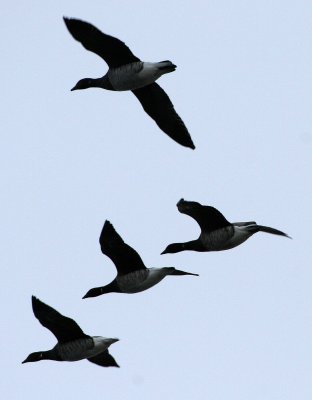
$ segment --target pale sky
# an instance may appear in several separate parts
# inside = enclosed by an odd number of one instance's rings
[[[19,2],[12,0],[1,5],[2,137],[0,163],[2,188],[1,243],[2,289],[0,295],[2,307],[1,350],[2,380],[0,390],[2,399],[14,399],[171,400],[207,399],[220,400],[310,400],[312,396],[312,310],[311,215],[312,127],[311,106],[312,84],[312,3],[308,1],[160,1],[105,1]],[[146,61],[172,60],[178,67],[174,73],[163,76],[158,82],[166,91],[189,130],[196,146],[195,152],[180,146],[167,137],[144,112],[136,98],[130,93],[115,93],[97,89],[69,92],[80,78],[103,76],[108,67],[99,57],[87,51],[71,37],[62,20],[63,16],[83,19],[126,42],[136,56]],[[31,306],[31,294],[77,321],[86,334],[120,338],[109,350],[122,368],[101,368],[86,361],[72,363],[48,361],[20,364],[30,352],[53,348],[55,337],[34,318]],[[181,197],[218,208],[229,221],[254,221],[287,232],[294,240],[258,233],[236,249],[217,253],[184,252],[171,255],[160,255],[168,243],[197,239],[200,230],[194,220],[177,212],[176,203]],[[88,289],[111,282],[116,272],[113,263],[101,253],[98,238],[105,219],[109,219],[125,241],[137,250],[148,267],[174,266],[190,272],[199,273],[200,277],[169,277],[148,291],[132,295],[114,294],[81,300]]]

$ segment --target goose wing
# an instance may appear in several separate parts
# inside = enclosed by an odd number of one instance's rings
[[[110,68],[118,67],[133,62],[140,61],[131,51],[124,42],[112,36],[105,34],[88,22],[76,19],[64,17],[64,21],[71,35],[84,46],[87,50],[91,51],[101,57],[107,63]]]
[[[59,342],[66,342],[82,338],[89,338],[90,336],[86,335],[74,320],[70,318],[64,316],[57,311],[51,307],[47,305],[34,296],[32,296],[32,305],[33,311],[35,316],[43,326],[50,330],[55,336]]]
[[[119,369],[119,366],[113,357],[110,355],[108,350],[105,350],[105,351],[93,357],[87,359],[91,362],[100,366],[107,367],[118,367]]]
[[[141,258],[137,252],[133,248],[126,244],[120,236],[116,231],[113,226],[109,221],[105,221],[99,240],[102,252],[104,254],[110,258],[115,265],[118,273],[118,275],[123,275],[139,270],[146,268]]]
[[[232,225],[223,215],[222,213],[215,208],[211,206],[204,206],[197,202],[190,201],[186,201],[182,198],[177,204],[178,210],[182,213],[188,215],[197,221],[203,231],[208,232]]]
[[[156,83],[151,84],[146,86],[132,91],[135,96],[137,97],[146,113],[153,119],[162,131],[175,141],[183,146],[195,149],[195,147],[187,128],[182,120],[175,110],[173,105],[169,97],[163,89]]]

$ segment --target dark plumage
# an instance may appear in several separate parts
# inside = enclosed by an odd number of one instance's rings
[[[65,23],[72,36],[84,46],[87,50],[91,51],[101,57],[109,65],[109,71],[103,77],[95,79],[87,78],[80,80],[72,90],[83,89],[94,87],[98,87],[110,90],[131,90],[138,99],[146,113],[155,121],[159,128],[179,144],[194,149],[195,147],[188,131],[182,120],[176,112],[173,105],[168,96],[160,86],[155,82],[162,74],[174,71],[176,66],[169,61],[165,61],[157,63],[151,63],[141,62],[121,40],[103,33],[94,26],[89,23],[76,19],[64,18]]]
[[[109,221],[105,221],[100,237],[100,244],[102,252],[112,260],[117,270],[117,276],[111,283],[105,286],[90,289],[83,298],[94,297],[107,293],[113,292],[126,293],[135,293],[146,290],[159,282],[168,275],[198,275],[178,270],[173,267],[155,268],[146,268],[139,254],[131,247],[125,243]]]
[[[118,367],[117,363],[107,350],[110,345],[118,341],[118,339],[106,338],[99,336],[90,336],[85,334],[75,321],[70,318],[64,316],[32,295],[32,305],[34,314],[41,324],[52,332],[55,336],[58,342],[53,349],[46,351],[41,351],[32,353],[22,362],[24,363],[40,361],[45,359],[59,361],[75,361],[87,358],[89,361],[98,365],[107,367],[112,366]]]
[[[190,216],[199,224],[201,231],[199,238],[195,240],[183,243],[174,243],[169,245],[161,254],[171,253],[175,253],[186,250],[190,250],[202,252],[211,251],[218,251],[230,249],[239,245],[245,241],[255,233],[259,231],[287,237],[288,235],[276,229],[256,224],[254,221],[246,222],[240,222],[230,223],[216,208],[209,206],[204,206],[197,202],[181,200],[176,204],[179,212]]]
[[[84,48],[96,54],[106,62],[110,68],[116,68],[129,63],[140,61],[131,51],[123,41],[102,32],[90,23],[76,19],[63,17],[64,21],[69,31],[75,40],[79,41],[82,44]]]

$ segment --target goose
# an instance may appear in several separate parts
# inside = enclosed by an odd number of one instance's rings
[[[79,81],[71,90],[88,89],[86,88],[96,87],[114,91],[131,91],[138,99],[146,113],[155,121],[159,128],[180,145],[194,149],[195,147],[190,135],[184,123],[175,110],[173,105],[168,96],[165,92],[155,81],[163,75],[174,71],[177,67],[171,61],[151,62],[143,62],[132,53],[125,43],[118,39],[102,32],[90,23],[76,19],[64,17],[64,21],[73,38],[80,42],[86,49],[98,55],[107,63],[109,68],[107,73],[102,77],[94,79],[90,78],[86,78]]]
[[[168,245],[161,254],[171,253],[175,253],[187,250],[202,252],[227,250],[235,247],[241,244],[254,234],[258,232],[263,232],[283,236],[290,238],[286,233],[270,227],[259,225],[255,221],[245,222],[237,222],[231,223],[215,208],[211,206],[204,206],[197,202],[182,199],[177,203],[177,207],[180,213],[188,215],[196,220],[200,227],[201,231],[199,238],[185,243],[175,243]]]
[[[111,223],[106,220],[103,227],[99,240],[102,252],[112,260],[117,270],[117,276],[112,282],[107,285],[90,289],[83,298],[95,297],[104,294],[113,292],[120,293],[129,293],[127,294],[137,293],[148,289],[158,283],[168,275],[188,275],[199,276],[197,274],[181,271],[173,267],[153,268],[146,268],[140,256],[134,249],[124,242]]]
[[[99,336],[92,336],[86,335],[74,320],[64,316],[57,311],[34,296],[32,296],[32,307],[35,316],[43,326],[51,331],[59,342],[50,350],[31,353],[22,363],[34,362],[44,360],[67,361],[76,361],[86,359],[91,362],[100,366],[107,367],[119,367],[114,358],[108,353],[108,347],[119,340],[115,338],[107,338]]]

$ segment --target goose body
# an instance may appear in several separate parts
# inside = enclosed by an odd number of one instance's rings
[[[190,242],[169,244],[162,254],[171,253],[175,253],[186,250],[190,250],[203,252],[210,251],[219,251],[231,249],[243,243],[250,237],[257,232],[264,232],[286,237],[290,237],[283,232],[276,229],[260,225],[253,221],[249,222],[240,222],[230,223],[216,208],[209,206],[204,206],[199,203],[181,199],[177,204],[178,209],[181,213],[186,214],[194,218],[201,228],[201,232],[199,238]]]
[[[146,268],[139,254],[131,247],[125,243],[109,221],[105,221],[100,237],[100,243],[102,252],[110,258],[116,266],[117,272],[117,276],[112,282],[107,285],[90,289],[83,298],[94,297],[111,292],[132,294],[147,290],[158,283],[168,275],[198,275],[173,268],[175,267],[153,268]]]
[[[126,91],[138,89],[153,83],[165,73],[171,72],[175,70],[176,66],[169,61],[165,61],[156,63],[148,62],[143,62],[140,61],[128,64],[115,68],[109,69],[107,73],[103,79],[108,79],[109,85],[106,89],[112,88],[112,90],[119,91]]]
[[[158,283],[173,271],[169,268],[147,268],[144,270],[140,270],[120,276],[116,278],[117,284],[121,292],[130,294],[133,293],[137,293],[146,290],[150,288]]]
[[[79,339],[62,344],[57,344],[54,349],[60,357],[62,361],[76,361],[85,359],[93,357],[107,350],[109,346],[117,339],[109,339],[104,337],[98,336],[91,336],[93,337],[83,339]]]
[[[116,38],[102,32],[89,23],[77,19],[67,18],[63,19],[71,35],[87,49],[98,55],[107,63],[109,68],[107,73],[103,76],[99,78],[85,78],[80,80],[71,90],[85,89],[95,87],[117,91],[132,91],[139,101],[147,114],[154,120],[161,130],[178,143],[186,147],[194,149],[195,147],[188,131],[182,120],[176,112],[173,105],[168,96],[160,86],[155,82],[164,74],[175,71],[176,67],[171,61],[151,62],[144,62],[134,55],[124,42]]]
[[[241,244],[246,241],[249,237],[255,233],[255,232],[252,233],[247,227],[243,226],[236,226],[234,223],[232,226],[226,227],[207,233],[205,232],[200,234],[200,240],[207,251],[216,251],[227,250],[235,247]],[[250,227],[257,227],[257,223],[253,225],[250,225]]]
[[[86,359],[95,364],[106,367],[113,366],[119,367],[112,356],[108,353],[108,347],[119,340],[115,338],[107,338],[100,336],[90,336],[85,334],[74,320],[64,316],[32,295],[32,301],[33,311],[36,317],[42,325],[51,331],[56,337],[58,341],[56,345],[50,350],[31,353],[22,363],[34,362],[44,360],[67,361],[76,361]]]

